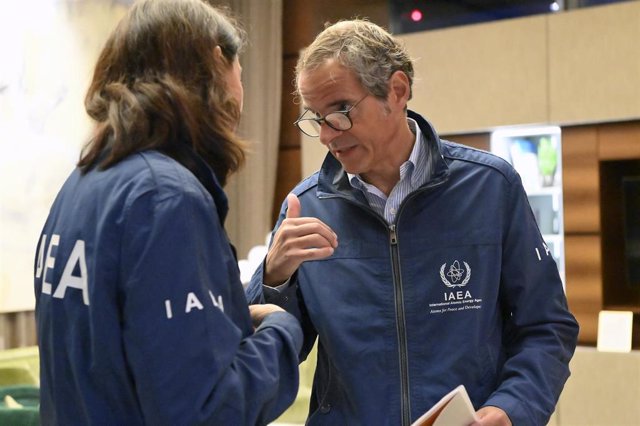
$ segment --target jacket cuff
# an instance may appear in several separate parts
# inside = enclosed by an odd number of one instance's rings
[[[502,394],[496,394],[488,399],[482,406],[493,406],[502,409],[507,415],[511,421],[512,425],[519,425],[526,426],[526,425],[537,426],[532,421],[532,419],[526,407],[518,400],[512,397]]]
[[[303,333],[299,321],[291,314],[287,312],[274,312],[267,316],[256,330],[256,333],[265,328],[274,328],[284,332],[291,336],[295,349],[296,353],[299,353],[302,347],[303,339]]]

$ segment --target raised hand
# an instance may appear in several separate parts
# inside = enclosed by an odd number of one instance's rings
[[[324,223],[315,217],[300,217],[301,209],[300,202],[296,195],[290,193],[287,197],[287,210],[286,217],[274,236],[272,245],[267,255],[264,278],[264,285],[277,286],[288,279],[304,261],[321,259],[332,255],[338,244],[337,235]]]

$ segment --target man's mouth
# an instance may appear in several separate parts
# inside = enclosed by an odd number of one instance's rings
[[[333,151],[336,155],[341,156],[347,155],[353,151],[357,146],[358,145],[350,145],[352,146],[348,146],[337,148],[339,149],[334,149]]]

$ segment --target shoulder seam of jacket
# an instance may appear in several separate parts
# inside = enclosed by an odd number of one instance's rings
[[[312,189],[318,185],[318,179],[319,171],[317,171],[297,184],[290,192],[295,194],[295,195],[299,196],[308,191]]]
[[[442,139],[441,140],[442,145],[445,149],[442,150],[443,157],[454,160],[458,160],[472,163],[491,168],[495,170],[503,176],[509,183],[513,183],[515,175],[511,165],[504,159],[490,152]],[[467,150],[477,154],[473,157],[461,155],[457,155],[450,149],[463,150]],[[487,159],[495,160],[493,161],[487,161]]]

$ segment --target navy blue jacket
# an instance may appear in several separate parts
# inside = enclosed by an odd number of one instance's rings
[[[569,373],[568,364],[576,345],[578,326],[567,305],[557,266],[545,247],[517,172],[505,161],[485,152],[440,140],[429,124],[420,116],[409,111],[409,116],[417,121],[426,140],[432,173],[427,183],[404,199],[392,226],[372,210],[361,193],[351,187],[342,166],[329,153],[320,171],[299,184],[293,191],[301,201],[301,215],[318,217],[337,233],[339,244],[331,258],[302,263],[288,289],[280,294],[261,285],[262,267],[258,270],[246,292],[249,299],[280,303],[301,318],[305,332],[304,359],[318,334],[318,357],[308,425],[408,425],[459,384],[465,385],[476,409],[489,404],[506,410],[514,425],[546,425]],[[286,207],[284,203],[278,224],[284,219]]]
[[[76,169],[63,186],[52,207],[41,236],[35,267],[36,318],[41,362],[41,416],[42,424],[77,425],[182,425],[205,424],[246,425],[265,424],[277,417],[294,400],[298,387],[297,356],[303,340],[299,323],[290,313],[271,313],[254,333],[241,284],[237,263],[222,226],[227,210],[227,199],[211,171],[195,153],[192,159],[199,177],[172,159],[153,150],[132,155],[104,171],[95,168],[83,176]]]

